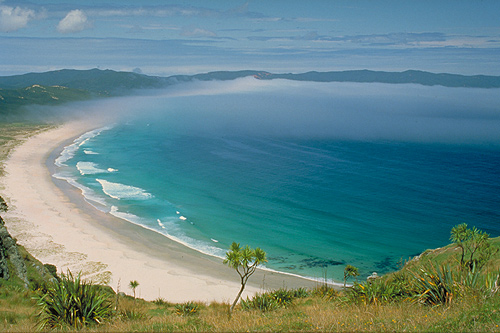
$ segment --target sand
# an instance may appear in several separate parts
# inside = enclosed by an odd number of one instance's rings
[[[201,254],[158,234],[101,212],[86,203],[76,188],[52,177],[49,169],[58,153],[77,136],[89,130],[101,127],[101,123],[89,120],[68,122],[56,128],[42,132],[28,139],[11,152],[5,166],[6,175],[0,181],[3,188],[0,194],[8,202],[10,209],[4,216],[8,230],[33,255],[42,262],[56,265],[60,273],[69,270],[74,274],[80,272],[85,279],[110,285],[114,290],[133,295],[128,283],[134,279],[139,282],[136,292],[137,297],[153,300],[159,297],[171,302],[206,301],[232,302],[240,287],[239,277],[235,271],[223,265],[221,259]],[[285,286],[291,288],[302,286],[313,287],[317,282],[268,271],[258,271],[251,277],[243,295],[248,296],[262,291]]]

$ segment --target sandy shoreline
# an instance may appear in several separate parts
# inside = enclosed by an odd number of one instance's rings
[[[113,289],[131,294],[128,284],[132,280],[137,280],[140,284],[137,290],[138,297],[151,300],[161,297],[172,302],[181,302],[193,300],[208,302],[213,301],[232,301],[239,289],[239,278],[234,271],[224,266],[220,259],[204,255],[153,232],[98,211],[84,201],[78,190],[65,182],[52,177],[47,167],[62,148],[82,133],[100,127],[103,123],[75,121],[41,133],[30,138],[11,153],[5,165],[6,176],[0,180],[5,189],[0,193],[8,202],[11,210],[4,216],[10,232],[30,252],[42,262],[56,265],[59,272],[66,272],[68,268],[74,273],[81,271],[83,276],[96,282],[109,284]],[[251,295],[262,290],[282,287],[315,286],[315,282],[287,275],[260,270],[250,279],[245,295]]]

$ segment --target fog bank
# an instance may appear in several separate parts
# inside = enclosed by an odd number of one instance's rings
[[[391,140],[462,143],[500,143],[500,89],[485,89],[430,87],[410,84],[400,85],[365,83],[320,83],[280,80],[262,81],[251,78],[220,82],[198,82],[180,85],[158,96],[143,99],[140,105],[130,108],[147,122],[148,118],[166,123],[167,128],[186,133],[228,135],[232,134],[364,140]]]
[[[409,84],[347,83],[321,83],[281,80],[263,81],[249,77],[230,81],[191,82],[179,84],[160,91],[153,91],[148,95],[107,99],[90,102],[75,103],[57,107],[32,107],[30,114],[46,117],[48,113],[57,120],[72,117],[102,116],[114,121],[150,122],[161,125],[162,130],[193,135],[248,135],[302,138],[324,138],[354,140],[389,140],[427,142],[500,144],[500,89],[487,89],[432,87]]]

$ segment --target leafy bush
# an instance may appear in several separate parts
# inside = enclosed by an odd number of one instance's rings
[[[388,281],[380,279],[376,279],[368,283],[364,284],[356,283],[348,290],[346,295],[348,299],[357,302],[361,302],[365,304],[376,304],[387,303],[395,300],[399,298],[404,294],[400,287],[397,283],[392,283]]]
[[[253,309],[257,309],[263,312],[274,310],[281,307],[286,307],[293,302],[294,299],[298,298],[307,297],[309,294],[305,288],[294,289],[290,290],[283,288],[273,291],[261,294],[257,294],[251,299],[248,298],[245,300],[242,299],[241,304],[242,308],[246,310]]]
[[[295,291],[286,289],[285,288],[281,288],[271,292],[271,295],[281,307],[285,307],[292,303],[295,298],[296,298],[296,294]]]
[[[197,313],[199,309],[199,305],[193,302],[188,302],[184,303],[175,305],[175,312],[177,315],[184,316],[189,316],[193,315]]]
[[[332,287],[325,284],[323,284],[313,289],[312,294],[313,296],[325,298],[325,299],[330,300],[335,298],[339,296],[339,292],[337,290]]]
[[[57,267],[55,265],[49,264],[45,264],[43,265],[52,276],[57,279],[58,278],[57,271]]]
[[[38,315],[40,319],[39,324],[40,328],[51,327],[49,328],[61,327],[68,325],[77,328],[81,328],[90,324],[100,323],[112,314],[112,306],[108,299],[108,295],[102,292],[90,283],[82,281],[79,274],[75,279],[69,270],[67,275],[62,274],[60,280],[52,283],[47,289],[45,294],[40,294],[36,297],[38,305],[41,309]]]
[[[280,304],[273,297],[270,293],[264,293],[262,294],[256,294],[251,300],[248,296],[246,300],[242,299],[240,305],[245,310],[255,309],[259,310],[263,312],[271,311],[279,308]]]
[[[158,297],[158,298],[152,301],[155,305],[162,306],[168,306],[172,304],[170,303],[164,299],[160,297]]]
[[[302,288],[292,289],[291,291],[293,294],[294,298],[304,298],[310,296],[310,292],[305,288],[301,287]]]

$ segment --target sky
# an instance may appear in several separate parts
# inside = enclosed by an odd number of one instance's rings
[[[19,1],[0,0],[0,75],[12,75],[69,68],[80,69],[101,68],[163,76],[200,73],[218,70],[264,70],[277,73],[363,69],[390,71],[401,71],[412,69],[441,73],[500,75],[500,0],[421,0],[417,1],[393,0],[366,1],[328,0],[295,1],[291,0],[210,1],[206,0],[146,1],[116,0],[106,1],[43,0]]]

